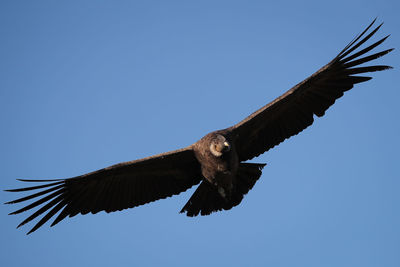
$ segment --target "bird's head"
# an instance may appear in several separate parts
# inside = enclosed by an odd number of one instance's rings
[[[218,157],[222,156],[225,153],[230,151],[231,146],[229,142],[223,135],[218,134],[211,140],[210,149],[211,152],[214,156]]]

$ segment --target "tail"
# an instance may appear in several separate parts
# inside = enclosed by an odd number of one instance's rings
[[[262,173],[262,169],[267,164],[247,163],[240,163],[237,174],[237,179],[235,187],[231,197],[229,200],[224,199],[218,192],[215,186],[207,181],[202,182],[179,213],[186,213],[186,215],[191,217],[196,216],[200,213],[202,215],[208,215],[215,211],[228,210],[237,205],[240,204],[245,194],[247,194],[252,188],[260,177]]]

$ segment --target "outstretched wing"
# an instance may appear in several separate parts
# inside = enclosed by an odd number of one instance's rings
[[[181,149],[138,160],[118,164],[86,174],[68,179],[46,180],[20,180],[26,182],[45,182],[45,184],[26,188],[5,190],[11,192],[21,192],[41,189],[41,191],[13,201],[5,203],[12,204],[38,198],[38,200],[10,214],[17,214],[45,204],[21,223],[19,227],[45,213],[41,219],[28,233],[35,231],[59,211],[62,210],[51,225],[55,225],[67,216],[71,217],[80,214],[95,213],[102,211],[111,212],[131,208],[181,193],[201,181],[200,165],[196,159],[191,147]]]
[[[236,143],[236,148],[241,161],[249,160],[261,154],[277,145],[286,139],[297,134],[313,123],[314,118],[314,114],[319,117],[323,116],[325,112],[336,100],[342,96],[344,92],[351,89],[355,84],[367,81],[372,77],[358,76],[358,74],[385,70],[392,67],[386,65],[360,66],[362,64],[378,58],[394,50],[390,49],[366,56],[367,53],[382,43],[389,35],[367,47],[357,52],[356,50],[376,33],[382,24],[377,27],[368,34],[366,34],[376,20],[374,20],[367,28],[343,49],[334,59],[311,76],[295,86],[284,94],[265,106],[258,110],[242,121],[229,129],[237,136]]]

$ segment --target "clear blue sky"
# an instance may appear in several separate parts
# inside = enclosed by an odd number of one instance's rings
[[[400,48],[400,1],[331,1],[138,1],[0,1],[0,66],[1,170],[0,189],[24,186],[16,178],[60,178],[74,176],[114,164],[184,147],[196,141],[209,131],[224,128],[234,124],[311,74],[331,59],[376,16],[385,23],[376,38],[393,34],[381,48]],[[137,208],[111,214],[79,215],[50,229],[47,224],[32,235],[25,235],[32,225],[16,230],[16,226],[28,215],[8,216],[18,206],[0,205],[1,240],[0,266],[245,266],[386,266],[400,266],[400,187],[399,156],[400,147],[399,102],[399,54],[396,50],[378,62],[395,66],[394,70],[373,74],[374,79],[351,90],[310,128],[253,161],[268,163],[261,179],[240,205],[232,210],[205,217],[190,218],[178,213],[192,193],[193,189],[178,196]],[[6,202],[20,195],[0,191],[0,202]]]

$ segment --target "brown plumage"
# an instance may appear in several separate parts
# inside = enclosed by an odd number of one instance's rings
[[[58,213],[51,226],[55,225],[66,217],[102,211],[110,212],[131,208],[181,193],[196,184],[201,183],[181,211],[189,216],[206,215],[216,211],[231,209],[242,201],[243,197],[254,185],[261,175],[261,171],[265,164],[248,163],[244,162],[265,152],[292,136],[297,134],[313,123],[314,115],[321,117],[330,106],[346,91],[351,89],[355,84],[367,81],[372,77],[358,76],[358,74],[385,70],[391,68],[385,65],[359,66],[385,55],[394,49],[390,49],[369,55],[367,53],[382,43],[388,36],[356,52],[358,48],[373,36],[382,24],[367,34],[374,23],[375,19],[363,32],[350,43],[330,62],[308,78],[295,86],[284,94],[232,127],[210,133],[194,144],[182,149],[138,160],[118,164],[93,172],[72,178],[51,180],[20,180],[26,182],[38,182],[43,184],[19,189],[5,190],[11,192],[20,192],[38,190],[38,192],[6,203],[13,204],[37,198],[34,202],[10,214],[17,214],[43,205],[17,227],[23,225],[42,214],[45,214],[28,233],[33,232]]]

